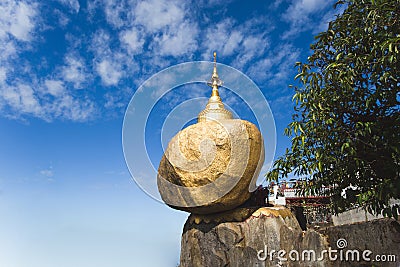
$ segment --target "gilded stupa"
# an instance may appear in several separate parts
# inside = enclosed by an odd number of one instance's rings
[[[262,135],[254,124],[244,120],[234,119],[231,112],[226,109],[220,97],[218,89],[223,83],[218,74],[217,70],[216,53],[214,53],[214,61],[213,72],[210,80],[206,83],[212,87],[212,92],[206,107],[198,115],[198,122],[182,130],[171,139],[159,165],[157,180],[158,188],[163,201],[173,208],[190,212],[196,214],[206,214],[217,213],[232,210],[239,206],[249,199],[264,160],[264,149]]]
[[[212,89],[212,93],[207,105],[205,109],[199,113],[198,118],[198,122],[210,120],[232,119],[233,117],[231,112],[225,109],[224,105],[219,95],[218,88],[224,83],[219,78],[217,70],[216,57],[216,52],[214,52],[214,67],[211,79],[207,83]]]

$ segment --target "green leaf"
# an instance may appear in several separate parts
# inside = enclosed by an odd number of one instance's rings
[[[310,45],[312,52],[305,63],[296,62],[297,73],[295,77],[302,85],[302,89],[297,89],[293,98],[295,109],[291,122],[283,132],[291,139],[290,148],[274,162],[274,178],[279,179],[286,177],[294,171],[296,175],[309,175],[314,184],[307,184],[304,190],[309,192],[321,190],[321,185],[330,185],[335,187],[332,191],[332,211],[337,212],[344,211],[356,202],[367,210],[376,213],[384,212],[388,216],[398,215],[389,205],[389,199],[400,199],[400,145],[400,117],[399,102],[400,90],[399,85],[400,69],[398,65],[400,41],[400,21],[397,16],[400,12],[400,0],[364,0],[360,1],[344,0],[336,4],[345,4],[343,12],[330,22],[327,30],[316,35],[314,43]],[[341,190],[351,185],[356,187],[359,192],[353,200],[340,198]]]

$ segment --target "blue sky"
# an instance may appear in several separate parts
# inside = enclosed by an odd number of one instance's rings
[[[287,85],[293,84],[296,71],[293,66],[296,61],[304,61],[310,53],[309,46],[315,34],[326,29],[327,23],[334,18],[333,1],[317,0],[233,1],[212,0],[186,1],[60,0],[56,1],[2,0],[0,6],[0,267],[125,266],[175,266],[179,259],[180,234],[188,214],[173,210],[149,197],[133,181],[126,166],[122,146],[122,128],[125,110],[138,87],[153,75],[169,66],[190,61],[212,61],[212,51],[218,51],[218,61],[235,68],[247,75],[261,90],[269,104],[276,122],[277,140],[276,156],[282,155],[289,143],[282,130],[290,121],[293,108],[291,100],[294,91]],[[209,87],[196,84],[176,92],[159,105],[179,105],[179,96],[186,90],[200,91],[203,96],[209,95]],[[157,142],[157,128],[159,124],[155,123],[148,129],[156,134],[148,143],[151,158],[156,166],[161,153]],[[231,95],[222,89],[221,96],[230,104]],[[246,107],[240,110],[241,102],[237,102],[237,113],[246,115]]]

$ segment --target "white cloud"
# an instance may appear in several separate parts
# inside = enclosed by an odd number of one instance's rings
[[[142,28],[145,35],[139,34],[137,30],[134,32],[127,32],[131,35],[124,34],[124,42],[129,43],[132,50],[137,52],[144,44],[144,39],[149,40],[149,44],[148,49],[163,57],[166,56],[172,56],[176,57],[184,55],[188,55],[198,48],[198,43],[197,39],[199,32],[198,24],[193,21],[193,16],[190,15],[189,9],[186,9],[185,2],[179,1],[169,1],[151,0],[138,2],[131,15],[133,19],[134,29]]]
[[[86,1],[86,7],[85,9],[88,13],[88,20],[92,20],[98,11],[104,12],[106,20],[109,24],[115,28],[120,28],[123,26],[127,26],[126,23],[128,20],[127,15],[133,8],[134,1],[116,0],[92,0],[90,1]],[[103,14],[100,15],[104,16]]]
[[[103,83],[108,86],[118,84],[119,81],[122,75],[121,71],[118,70],[119,68],[115,63],[108,60],[104,60],[97,64],[96,69],[101,78]]]
[[[13,41],[8,38],[4,38],[6,39],[0,40],[0,63],[1,61],[3,66],[8,63],[7,60],[11,58],[17,54],[17,50],[16,45]]]
[[[197,4],[201,6],[211,7],[220,6],[224,6],[229,4],[234,1],[232,0],[196,0]]]
[[[245,40],[251,37],[251,30],[247,27],[243,25],[236,25],[236,22],[229,18],[223,20],[218,23],[213,27],[208,28],[205,34],[205,42],[206,50],[204,56],[208,56],[212,54],[210,53],[215,50],[222,56],[230,56],[236,53],[243,48],[243,44],[244,45],[248,42]]]
[[[72,95],[68,94],[64,94],[58,98],[52,103],[47,107],[47,113],[54,118],[59,118],[68,119],[74,121],[84,121],[88,120],[92,118],[96,115],[97,111],[94,102],[86,98],[76,99]]]
[[[7,71],[5,67],[0,67],[0,85],[5,83],[7,76]]]
[[[107,86],[117,85],[122,78],[126,76],[125,72],[133,73],[136,70],[137,66],[130,56],[126,54],[126,51],[120,47],[111,47],[112,43],[116,41],[116,38],[112,39],[109,33],[104,30],[99,30],[93,35],[90,49],[95,55],[94,65],[95,71],[100,77],[103,84]],[[134,37],[132,32],[125,32],[119,35],[120,41],[123,41],[125,36],[125,41],[133,41]],[[135,54],[127,44],[130,55]],[[131,43],[132,47],[138,44]],[[134,49],[141,49],[139,47],[134,47]],[[123,34],[127,33],[127,35]]]
[[[287,11],[287,14],[291,20],[297,19],[302,16],[298,16],[299,14],[306,15],[322,9],[328,4],[329,4],[329,1],[323,0],[296,0],[298,1],[294,1]]]
[[[103,29],[97,30],[91,37],[89,49],[94,55],[93,65],[95,73],[99,75],[104,85],[114,85],[118,83],[120,79],[127,76],[128,74],[131,75],[138,70],[138,62],[132,59],[132,56],[141,53],[144,42],[144,37],[140,34],[143,34],[134,27],[130,27],[130,29],[121,31],[119,34],[115,35],[110,34],[109,32]],[[119,46],[115,45],[119,42]]]
[[[53,12],[56,17],[57,17],[59,25],[62,27],[64,27],[70,22],[70,18],[65,14],[61,11],[57,9],[56,8]]]
[[[126,19],[126,11],[131,9],[134,8],[129,5],[126,5],[125,1],[117,0],[103,0],[105,15],[106,13],[106,18],[109,23],[113,26],[118,28],[125,25]]]
[[[57,118],[65,119],[75,121],[85,121],[94,117],[97,113],[94,102],[86,96],[73,97],[73,91],[68,91],[62,81],[58,80],[46,79],[43,84],[33,85],[31,86],[25,83],[17,81],[15,85],[4,85],[0,87],[0,106],[2,114],[7,117],[19,119],[29,116],[40,118],[46,121],[51,121]],[[48,98],[46,94],[50,94],[54,97]]]
[[[132,90],[128,88],[122,88],[115,92],[107,92],[104,96],[105,104],[104,102],[104,107],[110,110],[112,110],[123,111],[126,107],[127,106],[129,101],[127,101],[131,98],[132,94]],[[107,113],[110,114],[110,112]]]
[[[11,34],[17,39],[23,41],[30,41],[32,32],[35,26],[34,19],[36,15],[36,5],[31,5],[25,2],[8,0],[4,0],[0,2],[0,39],[4,39],[6,36],[6,34]]]
[[[258,81],[262,81],[266,80],[271,77],[272,73],[271,74],[271,69],[274,65],[273,59],[268,56],[266,56],[266,57],[253,63],[248,69],[247,71],[250,76]]]
[[[34,92],[30,86],[19,82],[16,86],[10,86],[6,88],[1,88],[4,89],[0,91],[0,96],[4,99],[5,103],[18,113],[25,113],[37,116],[40,116],[41,110],[39,102],[37,97]]]
[[[132,72],[132,68],[136,68],[136,64],[132,64],[132,57],[118,58],[113,54],[128,53],[129,56],[144,54],[145,61],[144,64],[149,66],[143,68],[146,73],[150,67],[152,71],[159,66],[170,65],[170,60],[165,58],[169,56],[178,57],[185,55],[189,55],[197,49],[198,45],[198,35],[200,31],[189,6],[184,1],[163,1],[159,0],[139,1],[133,1],[97,0],[97,5],[101,7],[106,15],[107,22],[114,27],[123,29],[118,33],[120,47],[115,47],[115,41],[114,37],[103,30],[99,30],[94,34],[91,48],[96,54],[96,69],[100,70],[100,63],[105,60],[115,63],[115,65],[123,66],[117,72],[124,70]],[[96,9],[95,4],[89,4],[88,8],[92,14]],[[152,57],[147,57],[146,52],[150,52]],[[112,44],[112,53],[109,45]]]
[[[275,0],[271,5],[271,7],[274,11],[275,10],[282,4],[283,0]]]
[[[33,39],[33,35],[37,20],[37,8],[36,4],[20,1],[4,0],[0,2],[0,66],[4,68],[2,73],[5,75],[10,75],[14,68],[13,63],[9,61],[16,57],[26,44]]]
[[[247,69],[246,73],[253,79],[257,82],[263,82],[268,81],[268,85],[281,85],[286,84],[288,78],[293,78],[292,73],[294,73],[294,63],[299,60],[300,54],[300,50],[296,48],[290,44],[281,44],[269,52],[264,58],[256,61]]]
[[[105,108],[114,108],[123,105],[122,103],[118,102],[118,99],[114,94],[108,93],[104,95],[104,98],[106,101],[104,105]]]
[[[46,177],[49,178],[53,177],[54,176],[54,172],[53,172],[52,168],[48,168],[50,169],[45,169],[40,171],[40,173],[41,175]]]
[[[229,49],[224,49],[225,44],[226,44],[229,37],[230,33],[233,29],[233,21],[229,19],[225,19],[218,23],[213,27],[208,28],[205,32],[203,46],[204,44],[204,53],[202,57],[209,58],[213,51],[218,51],[216,52],[221,53],[225,51],[229,51]]]
[[[243,39],[243,35],[241,32],[237,31],[232,31],[225,45],[224,46],[223,51],[222,51],[224,55],[230,55],[234,53],[236,51],[240,44]]]
[[[290,29],[282,34],[282,38],[285,39],[294,36],[299,33],[305,31],[312,29],[315,27],[319,27],[320,23],[318,19],[313,18],[314,15],[322,15],[318,13],[323,13],[324,9],[328,6],[333,6],[333,0],[293,0],[284,14],[282,14],[282,19],[286,21],[290,24]]]
[[[185,10],[181,8],[182,2],[171,1],[151,0],[149,1],[140,1],[137,5],[134,11],[135,21],[136,24],[143,25],[147,31],[154,32],[158,31],[165,27],[172,27],[176,26],[181,23],[184,19]]]
[[[90,46],[90,50],[92,50],[93,51],[95,55],[97,60],[98,60],[104,57],[110,57],[114,54],[113,53],[110,48],[110,44],[111,38],[109,33],[103,29],[99,29],[101,30],[96,31],[91,37],[92,40]]]
[[[34,29],[38,23],[36,5],[27,2],[1,1],[0,7],[0,111],[4,117],[19,119],[23,119],[26,117],[34,117],[49,121],[58,118],[76,121],[84,121],[94,117],[97,111],[94,102],[88,98],[88,94],[80,94],[74,97],[74,92],[70,90],[71,87],[80,88],[85,84],[90,76],[87,71],[84,60],[73,52],[66,55],[64,61],[64,65],[55,69],[55,73],[48,75],[53,78],[43,79],[33,72],[33,68],[28,61],[18,57],[20,53],[30,47],[30,43],[34,41],[33,36]],[[20,72],[22,78],[10,79],[10,77],[21,77],[16,72]],[[18,64],[19,61],[25,62],[28,64]]]
[[[80,9],[80,5],[78,0],[59,0],[60,2],[69,8],[76,13],[78,13]]]
[[[66,34],[67,53],[63,62],[48,73],[34,72],[34,66],[29,64],[29,58],[18,58],[23,49],[32,48],[29,52],[35,53],[36,46],[30,46],[35,36],[35,28],[38,23],[39,5],[31,4],[30,0],[0,0],[0,112],[6,113],[12,110],[17,117],[33,116],[49,120],[60,118],[83,122],[98,115],[99,109],[122,109],[127,103],[127,96],[112,88],[105,93],[98,95],[104,90],[95,90],[76,91],[100,81],[104,87],[118,85],[122,87],[140,83],[150,75],[174,62],[173,57],[186,60],[197,59],[198,53],[202,54],[204,59],[212,60],[212,52],[216,50],[222,62],[238,68],[256,80],[273,84],[285,82],[299,53],[292,47],[271,48],[269,36],[270,27],[265,26],[269,23],[269,18],[256,16],[242,23],[226,16],[226,3],[221,0],[204,0],[200,5],[210,7],[217,4],[221,8],[215,11],[220,17],[202,11],[185,1],[172,1],[151,0],[147,1],[123,0],[94,0],[88,2],[88,18],[103,15],[109,24],[108,26],[94,25],[95,29],[92,35],[85,36],[73,31]],[[286,13],[292,30],[302,26],[302,18],[309,22],[312,16],[323,11],[327,4],[319,5],[317,0],[292,0]],[[73,23],[70,12],[55,10],[53,14],[58,27]],[[57,0],[74,12],[87,11],[80,8],[78,0]],[[44,58],[50,65],[39,69],[51,68],[52,61]],[[23,68],[23,76],[14,75]],[[28,64],[14,64],[20,59]],[[18,81],[12,77],[21,77]],[[136,78],[128,81],[128,77]],[[277,5],[282,1],[276,0]]]
[[[173,56],[178,56],[186,54],[197,49],[197,43],[196,39],[198,32],[196,25],[194,25],[186,21],[181,24],[175,29],[164,32],[160,38],[156,38],[155,40],[159,48],[153,49],[160,52],[160,54],[166,56],[170,55]]]
[[[120,41],[126,45],[130,54],[136,54],[140,53],[143,49],[144,41],[144,37],[143,39],[142,35],[136,27],[134,27],[129,30],[123,31],[120,35]]]
[[[239,53],[237,58],[238,66],[243,66],[245,65],[255,58],[263,55],[269,46],[269,41],[267,37],[265,35],[261,34],[255,34],[251,35],[248,35],[243,41],[242,46]]]
[[[112,52],[110,48],[110,36],[107,32],[103,30],[99,30],[94,34],[92,38],[91,49],[96,56],[95,70],[100,77],[103,84],[109,86],[118,84],[118,83],[122,76],[120,59],[121,61],[122,59],[119,52],[115,51]]]
[[[138,77],[137,81],[139,81],[140,82],[135,84],[139,85],[152,75],[157,72],[166,67],[171,66],[171,62],[170,59],[164,57],[163,55],[159,54],[153,54],[155,55],[145,61],[142,67],[142,77]]]
[[[73,84],[76,89],[80,89],[84,86],[83,85],[88,78],[88,74],[86,72],[86,68],[83,59],[79,57],[72,54],[68,54],[65,58],[65,65],[63,66],[61,71],[63,80],[64,80]]]
[[[252,60],[256,59],[263,55],[269,46],[268,32],[266,31],[258,32],[259,25],[268,23],[267,19],[263,18],[261,19],[251,19],[239,25],[237,22],[231,19],[225,19],[216,24],[215,26],[206,30],[205,36],[203,44],[204,58],[210,59],[210,55],[212,55],[212,51],[216,51],[223,57],[235,55],[235,59],[231,64],[238,68],[242,68]]]
[[[319,23],[316,24],[313,30],[313,34],[316,34],[320,32],[325,31],[328,29],[329,22],[334,20],[335,19],[337,15],[342,14],[346,7],[345,5],[339,5],[336,9],[332,9],[332,10],[327,12],[320,20]]]
[[[65,91],[64,86],[62,81],[58,80],[45,80],[45,83],[44,81],[48,93],[54,96],[58,96],[62,94]]]

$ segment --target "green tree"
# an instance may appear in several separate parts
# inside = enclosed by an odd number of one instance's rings
[[[296,63],[299,72],[296,77],[302,86],[296,87],[293,99],[295,103],[295,110],[292,121],[285,130],[285,135],[292,137],[291,146],[284,155],[276,160],[272,169],[266,176],[271,181],[286,177],[291,173],[308,178],[302,194],[322,192],[324,186],[330,186],[329,193],[332,197],[332,208],[335,213],[339,213],[356,202],[371,213],[382,213],[387,216],[397,216],[398,204],[391,208],[388,204],[390,199],[400,199],[400,82],[400,66],[399,62],[400,40],[400,0],[345,0],[336,2],[335,6],[344,5],[344,11],[330,23],[327,31],[321,33],[315,37],[316,41],[311,46],[313,53],[305,63]],[[350,186],[357,188],[356,199],[341,196],[342,191],[348,190]]]

